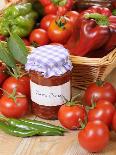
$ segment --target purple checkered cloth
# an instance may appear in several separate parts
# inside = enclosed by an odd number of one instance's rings
[[[72,64],[69,58],[69,54],[67,49],[60,45],[44,45],[46,46],[42,46],[33,49],[31,54],[29,54],[27,58],[27,62],[25,66],[25,69],[28,71],[32,70],[36,71],[40,73],[46,78],[48,78],[54,76],[60,76],[67,72],[72,70]]]

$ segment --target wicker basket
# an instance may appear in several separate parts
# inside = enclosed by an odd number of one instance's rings
[[[104,80],[113,69],[116,68],[116,48],[108,54],[102,58],[90,58],[77,56],[73,56],[71,55],[70,57],[73,64],[72,81],[72,86],[76,87],[80,89],[84,89],[91,83],[97,80],[98,79]],[[10,2],[5,6],[7,7],[12,4],[21,3],[23,3],[28,1],[30,0],[5,0]],[[1,12],[2,14],[2,11]]]

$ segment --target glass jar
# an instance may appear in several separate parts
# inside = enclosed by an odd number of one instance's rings
[[[56,45],[46,45],[37,48],[32,51],[32,54],[29,55],[27,61],[26,68],[29,72],[30,78],[31,98],[32,102],[32,110],[33,114],[45,119],[57,119],[58,111],[60,107],[64,102],[64,97],[66,100],[70,100],[71,96],[71,83],[70,85],[71,77],[71,71],[72,67],[71,63],[69,59],[68,51],[62,46]]]

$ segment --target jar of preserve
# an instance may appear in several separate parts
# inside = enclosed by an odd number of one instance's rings
[[[30,79],[31,98],[32,102],[32,110],[33,114],[45,119],[57,119],[57,117],[58,111],[60,107],[66,100],[70,100],[71,96],[71,74],[72,66],[71,62],[69,58],[68,50],[66,49],[61,45],[44,45],[46,46],[41,46],[32,50],[32,52],[27,58],[26,70],[29,71]]]

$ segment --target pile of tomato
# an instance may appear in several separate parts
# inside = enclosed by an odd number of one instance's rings
[[[116,101],[116,91],[112,84],[107,82],[98,81],[98,82],[90,84],[90,86],[86,89],[81,101],[78,100],[80,99],[72,100],[64,105],[62,105],[60,109],[58,114],[58,118],[61,124],[65,127],[71,130],[75,130],[78,129],[80,130],[78,134],[78,140],[81,146],[90,152],[101,152],[108,143],[110,138],[110,130],[114,130],[116,133],[116,109],[115,105]]]
[[[7,117],[11,117],[18,118],[23,116],[28,113],[29,109],[30,95],[30,80],[28,76],[29,75],[26,75],[19,77],[18,78],[14,76],[10,76],[6,67],[7,66],[2,63],[0,63],[0,98],[0,111],[3,115]]]

